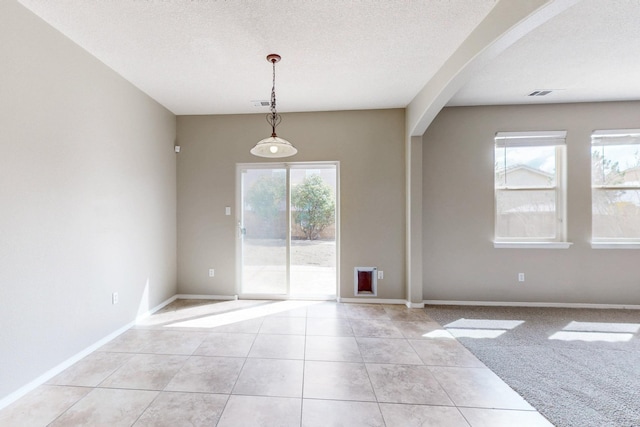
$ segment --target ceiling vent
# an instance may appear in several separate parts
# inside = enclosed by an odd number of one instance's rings
[[[528,94],[529,97],[538,96],[545,96],[551,93],[553,91],[551,90],[537,90]]]
[[[270,101],[268,100],[252,100],[251,102],[254,106],[259,107],[269,107],[270,105]]]

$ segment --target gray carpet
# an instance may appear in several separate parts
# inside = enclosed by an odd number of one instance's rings
[[[640,427],[640,323],[640,311],[629,310],[481,307],[447,306],[429,306],[425,309],[430,316],[457,336],[458,340],[557,427]],[[493,338],[469,338],[483,334],[494,335],[501,333],[492,331],[506,331]],[[513,327],[513,322],[495,322],[495,320],[516,320],[525,322]],[[564,339],[548,339],[553,336]]]

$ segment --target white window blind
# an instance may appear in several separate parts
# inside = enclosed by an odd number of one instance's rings
[[[495,138],[496,147],[540,146],[549,146],[564,145],[566,138],[566,131],[534,131],[530,132],[497,132]]]

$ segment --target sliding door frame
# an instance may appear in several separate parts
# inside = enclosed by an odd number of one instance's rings
[[[297,162],[241,163],[236,164],[236,213],[235,224],[236,246],[235,250],[236,256],[236,281],[235,288],[237,297],[243,299],[268,299],[279,300],[298,299],[321,300],[334,300],[340,297],[340,216],[340,161],[320,161],[318,162]],[[336,282],[335,296],[320,296],[300,297],[292,296],[291,291],[291,231],[292,227],[290,174],[292,169],[335,167],[336,177],[335,204],[335,248]],[[243,231],[242,180],[242,172],[247,169],[286,169],[286,212],[287,222],[286,245],[286,294],[251,294],[242,292],[243,272],[243,248],[242,235]]]

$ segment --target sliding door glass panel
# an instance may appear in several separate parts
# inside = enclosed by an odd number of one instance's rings
[[[337,281],[336,264],[336,210],[337,176],[335,165],[299,166],[290,166],[290,206],[291,236],[290,259],[290,292],[292,296],[336,296]]]
[[[284,295],[288,293],[287,272],[288,215],[287,202],[287,171],[283,168],[253,168],[241,170],[241,221],[240,228],[241,250],[241,294],[257,294]]]

